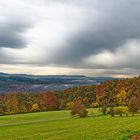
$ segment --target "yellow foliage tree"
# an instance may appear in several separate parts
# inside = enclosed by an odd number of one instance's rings
[[[38,111],[39,109],[39,105],[36,103],[32,105],[32,111]]]
[[[117,95],[118,102],[120,106],[122,106],[126,104],[127,96],[127,92],[126,94],[125,90],[120,90],[122,91],[118,94]]]
[[[68,102],[67,105],[68,109],[72,109],[74,105],[74,102]]]
[[[96,102],[94,102],[90,105],[93,107],[99,107],[99,104]]]

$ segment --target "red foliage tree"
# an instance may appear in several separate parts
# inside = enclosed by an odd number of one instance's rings
[[[55,110],[56,108],[57,102],[57,98],[54,94],[53,92],[49,91],[46,93],[46,104],[47,110]]]

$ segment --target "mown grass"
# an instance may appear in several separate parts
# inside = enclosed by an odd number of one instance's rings
[[[97,109],[94,109],[93,112],[93,116],[92,116],[85,118],[72,118],[70,115],[70,111],[62,111],[46,112],[36,113],[22,114],[5,116],[1,116],[0,119],[0,140],[125,140],[129,139],[130,136],[136,133],[140,133],[140,116],[138,115],[137,115],[133,117],[129,116],[130,117],[120,117],[118,116],[113,118],[109,116],[104,116],[98,113]],[[92,110],[89,110],[89,115],[91,111]]]

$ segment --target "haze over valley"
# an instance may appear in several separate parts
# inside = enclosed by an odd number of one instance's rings
[[[34,93],[38,93],[45,92],[51,90],[55,91],[56,90],[63,90],[69,88],[80,86],[86,86],[95,85],[99,84],[104,81],[114,79],[110,77],[90,77],[79,75],[80,76],[72,75],[59,75],[45,76],[35,75],[17,74],[12,74],[0,73],[0,93],[11,93],[15,92],[22,93],[27,92]]]

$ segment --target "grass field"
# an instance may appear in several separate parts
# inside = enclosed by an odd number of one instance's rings
[[[0,140],[127,140],[132,135],[140,132],[140,118],[139,114],[134,117],[128,116],[130,117],[116,117],[112,118],[109,116],[104,116],[98,113],[97,110],[93,110],[93,116],[92,116],[85,118],[72,118],[69,111],[61,111],[47,112],[35,113],[23,114],[4,116],[0,116]],[[91,110],[89,110],[90,114]]]

